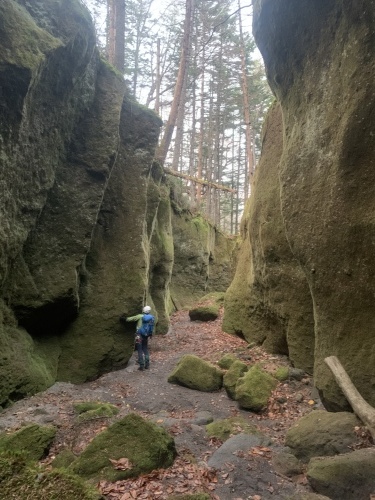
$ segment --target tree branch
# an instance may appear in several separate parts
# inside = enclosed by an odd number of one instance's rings
[[[213,182],[202,179],[197,178],[189,175],[177,172],[164,167],[164,170],[166,174],[185,179],[186,180],[203,185],[209,186],[219,190],[226,191],[232,193],[236,193],[236,190],[233,189]]]
[[[343,392],[354,411],[359,418],[368,428],[374,440],[375,440],[375,409],[366,402],[355,387],[345,370],[336,356],[331,356],[324,359],[325,362],[332,372],[337,383]]]

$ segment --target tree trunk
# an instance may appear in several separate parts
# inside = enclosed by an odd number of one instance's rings
[[[375,409],[366,402],[355,387],[337,357],[332,356],[325,358],[325,362],[331,370],[337,383],[343,392],[354,411],[359,418],[368,428],[374,440],[375,440]]]
[[[219,190],[226,191],[231,193],[235,193],[235,190],[226,186],[221,185],[217,183],[208,181],[204,179],[202,179],[185,174],[180,172],[176,172],[164,167],[164,170],[166,174],[185,179],[197,184],[207,186],[209,186]]]
[[[122,73],[124,73],[125,65],[125,0],[108,0],[107,6],[108,24],[107,49],[108,61]]]
[[[169,116],[161,141],[156,153],[156,159],[163,165],[164,165],[172,137],[177,117],[179,105],[181,101],[181,97],[184,79],[188,68],[190,52],[194,5],[194,0],[186,0],[186,9],[184,25],[184,31],[182,49],[178,73],[173,99]]]
[[[248,84],[247,78],[245,46],[244,42],[242,26],[241,9],[240,0],[238,0],[238,15],[239,23],[240,45],[241,67],[241,82],[243,101],[244,111],[243,109],[245,124],[246,148],[246,153],[248,168],[248,173],[245,178],[244,196],[245,200],[248,196],[254,173],[255,166],[252,143],[252,131],[250,113],[250,108]]]

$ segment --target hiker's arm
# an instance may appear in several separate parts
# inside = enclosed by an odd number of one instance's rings
[[[141,314],[139,314],[134,316],[128,317],[126,319],[127,322],[135,321],[139,321],[139,319],[141,319],[143,315]]]

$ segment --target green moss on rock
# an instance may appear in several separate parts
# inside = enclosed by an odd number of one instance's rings
[[[299,459],[306,462],[311,458],[315,456],[322,456],[333,455],[339,453],[349,452],[356,441],[356,436],[353,428],[360,423],[354,414],[347,412],[330,413],[322,410],[316,410],[298,420],[288,431],[286,435],[286,444]]]
[[[58,453],[55,458],[51,464],[53,468],[60,468],[66,469],[69,465],[73,463],[76,458],[76,456],[71,449],[67,448],[65,448]]]
[[[249,434],[260,434],[254,425],[249,424],[243,417],[231,417],[226,419],[216,420],[210,424],[206,425],[206,431],[210,437],[215,437],[223,441],[227,440],[230,436],[242,433]]]
[[[93,402],[82,402],[76,403],[73,406],[75,410],[78,414],[78,421],[84,421],[102,417],[111,417],[118,414],[119,410],[117,407],[109,403]]]
[[[43,427],[36,424],[31,424],[9,434],[0,434],[0,451],[20,451],[26,454],[31,459],[38,460],[44,457],[48,452],[50,445],[51,445],[56,433],[56,428],[51,426],[45,426]]]
[[[375,448],[356,450],[350,453],[332,457],[318,458],[313,458],[309,463],[307,471],[307,477],[309,482],[315,491],[332,499],[339,500],[368,499],[374,491],[375,477]]]
[[[236,399],[236,385],[238,381],[248,370],[248,366],[242,361],[236,360],[231,365],[228,370],[224,375],[223,380],[223,385],[228,395],[232,399]]]
[[[218,362],[218,366],[223,369],[228,370],[232,364],[236,361],[237,361],[237,357],[234,354],[230,353],[226,353]]]
[[[223,372],[213,365],[194,355],[185,355],[180,360],[177,365],[168,378],[168,382],[178,384],[196,390],[207,392],[219,390],[222,386],[223,376]]]
[[[176,451],[173,438],[167,434],[165,430],[135,414],[130,414],[125,417],[94,438],[69,469],[79,475],[85,478],[105,479],[109,481],[115,481],[132,477],[163,467],[171,466],[176,455]],[[118,460],[126,457],[132,465],[131,469],[125,470],[117,470],[110,460]]]
[[[258,365],[254,365],[242,378],[238,380],[235,391],[235,398],[242,408],[253,411],[259,411],[266,406],[269,398],[277,385],[277,380],[269,374],[263,370]]]
[[[290,368],[281,366],[282,367],[279,367],[273,375],[276,379],[280,381],[284,381],[288,379],[289,377],[289,369]]]
[[[98,500],[103,497],[93,487],[85,483],[82,479],[63,470],[59,470],[49,471],[40,467],[33,463],[28,461],[26,455],[20,453],[0,452],[0,491],[1,498],[8,499],[47,500]]]

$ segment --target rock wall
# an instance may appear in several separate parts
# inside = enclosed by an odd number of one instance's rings
[[[305,277],[311,297],[314,326],[314,378],[327,409],[347,409],[347,403],[324,362],[326,356],[337,355],[358,389],[371,405],[375,405],[375,350],[374,346],[375,318],[374,298],[375,294],[375,226],[374,215],[375,157],[374,148],[375,110],[375,0],[339,1],[281,0],[255,0],[254,5],[254,33],[265,62],[269,82],[281,106],[283,121],[283,145],[278,170],[277,190],[280,196],[282,221],[275,230],[284,232],[291,251]],[[309,333],[310,312],[301,324],[303,332]],[[287,295],[283,293],[281,299],[290,315]]]
[[[241,237],[242,241],[235,276],[226,294],[223,330],[241,335],[250,343],[255,342],[262,345],[271,352],[287,354],[295,366],[303,369],[310,373],[313,371],[314,335],[311,295],[302,269],[291,251],[283,226],[279,182],[279,166],[283,148],[283,129],[281,107],[276,102],[270,109],[264,126],[262,142],[262,156],[255,174],[252,196],[248,200],[241,223]]]
[[[166,333],[169,326],[169,315],[173,308],[170,287],[176,245],[173,241],[172,215],[169,185],[160,166],[154,163],[153,157],[162,122],[153,112],[139,105],[129,96],[122,77],[100,58],[89,12],[76,0],[1,0],[0,8],[0,405],[44,389],[58,380],[81,382],[92,379],[107,371],[125,366],[133,352],[135,324],[120,324],[119,316],[137,314],[145,302],[151,305],[158,319],[157,333]]]
[[[174,261],[171,285],[171,297],[174,308],[179,309],[189,307],[201,297],[212,291],[225,292],[232,280],[235,267],[236,249],[236,240],[227,237],[200,215],[192,215],[188,210],[174,210],[172,214],[173,239],[174,243]]]

